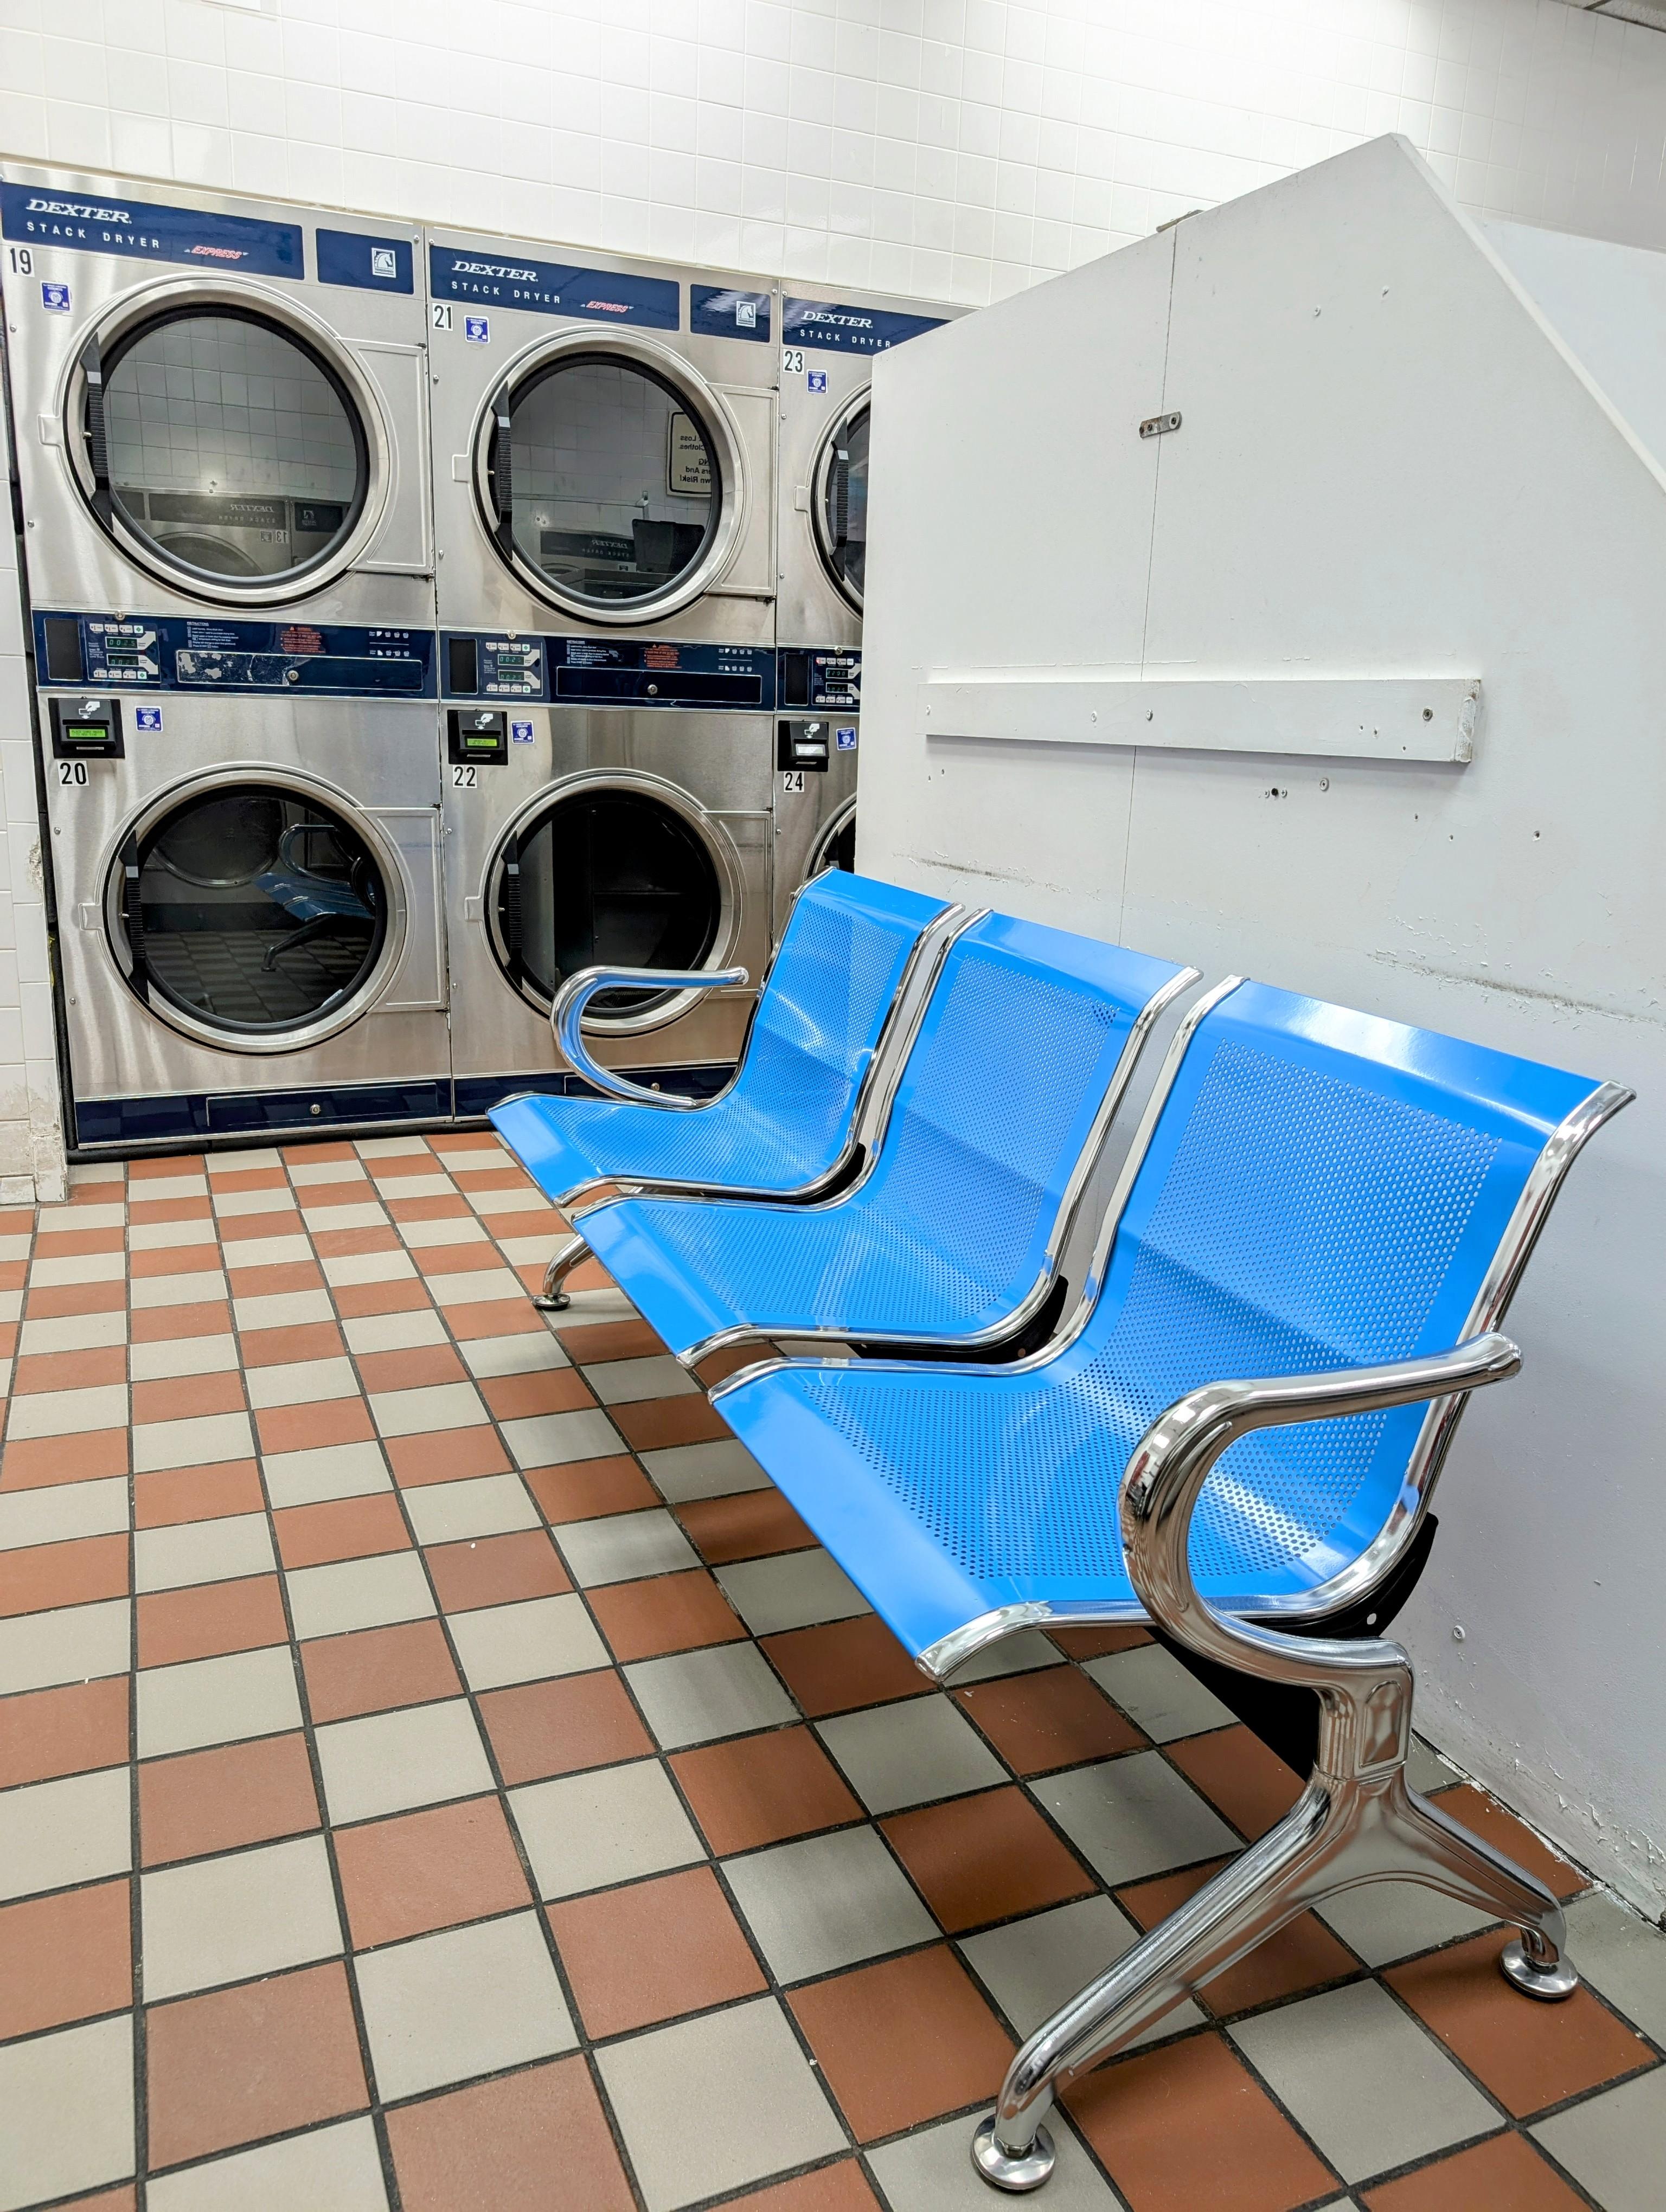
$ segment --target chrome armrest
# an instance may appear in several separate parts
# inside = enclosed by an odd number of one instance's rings
[[[559,987],[550,1006],[550,1022],[556,1048],[572,1070],[605,1095],[617,1099],[675,1110],[694,1109],[708,1102],[661,1092],[636,1084],[599,1065],[591,1055],[583,1042],[582,1022],[585,1007],[595,994],[607,988],[692,990],[745,985],[749,973],[743,966],[721,969],[682,970],[594,967],[574,973]]]
[[[1408,1705],[1409,1663],[1398,1646],[1381,1638],[1339,1639],[1298,1636],[1217,1613],[1197,1591],[1189,1566],[1189,1538],[1194,1510],[1207,1477],[1223,1452],[1254,1429],[1335,1418],[1448,1396],[1514,1376],[1522,1364],[1519,1350],[1509,1338],[1492,1331],[1443,1352],[1378,1365],[1310,1375],[1225,1382],[1203,1386],[1171,1406],[1148,1428],[1128,1462],[1121,1492],[1120,1515],[1127,1566],[1133,1586],[1153,1620],[1192,1652],[1243,1674],[1318,1692],[1322,1707],[1320,1764],[1341,1771],[1348,1747],[1369,1744],[1376,1722]]]

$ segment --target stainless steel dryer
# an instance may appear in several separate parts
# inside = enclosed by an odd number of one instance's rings
[[[623,635],[762,646],[774,643],[776,299],[769,283],[588,255],[438,230],[429,234],[428,256],[440,623],[443,630]]]
[[[775,654],[763,646],[689,644],[665,638],[532,637],[451,633],[445,799],[453,1070],[458,1115],[477,1116],[514,1091],[569,1087],[548,1023],[552,994],[567,975],[591,965],[747,970],[747,984],[700,990],[601,993],[587,1012],[587,1042],[599,1060],[687,1092],[715,1089],[737,1060],[770,945]]]
[[[36,605],[92,613],[297,611],[316,623],[433,628],[425,328],[415,228],[8,162],[0,175],[4,301],[28,583]]]
[[[871,362],[874,355],[919,337],[965,311],[869,294],[842,294],[836,299],[796,295],[789,288],[782,300],[780,405],[777,638],[780,645],[775,896],[778,928],[797,885],[827,866],[854,866],[863,608],[866,574]]]
[[[89,1149],[246,1138],[252,1132],[366,1128],[447,1118],[451,1111],[432,632],[36,611],[33,631],[74,1144]]]

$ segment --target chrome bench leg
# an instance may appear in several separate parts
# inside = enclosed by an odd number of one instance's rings
[[[1563,1911],[1550,1890],[1411,1789],[1404,1778],[1412,1696],[1409,1662],[1385,1667],[1364,1700],[1341,1699],[1321,1719],[1320,1763],[1292,1811],[1035,2032],[1011,2063],[996,2110],[976,2132],[971,2155],[979,2172],[995,2187],[1015,2193],[1038,2188],[1052,2171],[1055,2150],[1043,2122],[1060,2087],[1110,2056],[1304,1911],[1347,1889],[1380,1880],[1412,1880],[1522,1928],[1499,1961],[1506,1978],[1529,1995],[1551,2001],[1572,1995],[1578,1978],[1566,1957]],[[1359,1759],[1353,1772],[1326,1771]]]
[[[546,1267],[542,1291],[533,1295],[532,1301],[537,1310],[546,1312],[562,1311],[570,1305],[570,1295],[562,1287],[567,1277],[588,1255],[588,1248],[582,1236],[575,1235],[559,1248]]]

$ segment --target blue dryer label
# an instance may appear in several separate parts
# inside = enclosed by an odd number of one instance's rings
[[[321,228],[315,234],[318,280],[325,284],[408,295],[414,292],[414,257],[411,241]]]
[[[767,343],[770,338],[771,299],[768,292],[751,292],[702,284],[690,284],[690,331],[696,333]]]
[[[556,703],[685,708],[773,709],[775,697],[775,655],[769,648],[557,636],[546,641],[550,698]]]
[[[224,690],[365,696],[433,696],[435,693],[434,635],[422,630],[222,619],[69,615],[37,612],[33,617],[39,680],[47,687],[135,690]]]
[[[453,248],[430,245],[430,289],[435,299],[562,314],[566,317],[674,331],[680,327],[680,288],[675,281],[546,263],[506,250]]]
[[[28,185],[0,185],[0,230],[7,240],[79,252],[104,253],[141,261],[169,262],[298,280],[305,276],[304,234],[299,226],[110,197],[82,198]]]
[[[783,306],[783,343],[869,355],[885,350],[941,325],[942,319],[819,301],[788,298]]]

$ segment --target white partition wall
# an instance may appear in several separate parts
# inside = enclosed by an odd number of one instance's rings
[[[1462,1035],[1635,1086],[1639,1102],[1605,1133],[1572,1177],[1511,1320],[1528,1355],[1523,1377],[1473,1405],[1438,1500],[1444,1537],[1403,1628],[1421,1667],[1421,1725],[1575,1855],[1657,1914],[1666,1901],[1666,259],[1637,250],[1471,224],[1404,140],[1388,138],[1227,204],[905,349],[878,363],[866,686],[863,866],[879,873]]]

